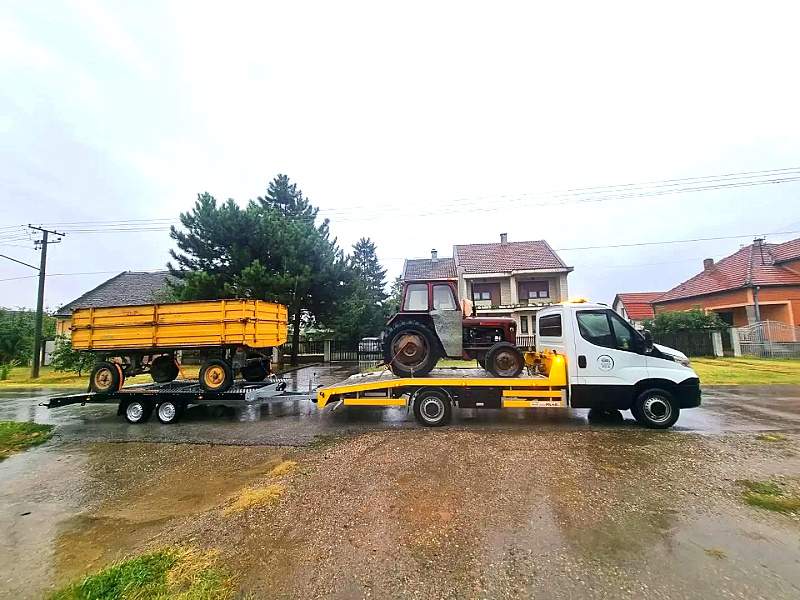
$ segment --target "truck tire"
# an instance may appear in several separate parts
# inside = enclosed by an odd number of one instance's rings
[[[241,374],[244,379],[249,382],[257,382],[265,380],[270,372],[268,359],[262,355],[258,354],[248,356],[248,361],[254,361],[240,369]],[[260,359],[256,363],[256,359]]]
[[[127,403],[124,407],[122,412],[127,422],[133,424],[139,424],[148,421],[152,413],[153,409],[152,404],[136,400],[134,400]]]
[[[223,360],[219,359],[211,359],[204,363],[200,370],[199,376],[200,384],[206,391],[220,393],[229,389],[233,383],[233,371],[229,364]]]
[[[180,418],[185,408],[183,404],[171,400],[167,400],[158,405],[156,412],[158,420],[163,424],[171,424],[177,422]]]
[[[150,373],[154,382],[159,383],[165,383],[170,382],[176,379],[179,373],[179,369],[173,356],[163,355],[154,359],[150,367]]]
[[[413,321],[402,321],[391,326],[387,331],[384,338],[383,353],[384,361],[391,369],[395,375],[403,377],[427,375],[436,365],[439,359],[438,339],[428,326],[420,322]]]
[[[90,391],[100,394],[110,394],[119,390],[122,382],[121,370],[116,364],[109,361],[102,361],[95,364],[90,374]]]
[[[631,411],[637,421],[643,426],[654,429],[666,429],[673,426],[679,417],[680,411],[679,405],[672,394],[666,390],[658,388],[651,388],[642,392],[634,401]]]
[[[491,347],[487,353],[485,361],[486,367],[491,373],[497,377],[509,378],[516,377],[521,373],[524,366],[524,359],[519,349],[509,342],[498,342]]]
[[[432,389],[426,390],[424,389],[417,392],[414,396],[413,409],[416,420],[422,425],[428,427],[436,427],[443,426],[450,422],[452,415],[452,407],[450,399],[444,392],[436,389]]]

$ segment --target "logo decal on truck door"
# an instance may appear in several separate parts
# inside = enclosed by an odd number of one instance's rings
[[[608,355],[601,355],[597,358],[598,368],[603,371],[609,371],[613,369],[614,365],[614,361],[612,357]]]

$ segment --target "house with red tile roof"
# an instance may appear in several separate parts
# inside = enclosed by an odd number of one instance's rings
[[[673,288],[652,301],[655,313],[685,310],[696,308],[716,312],[721,318],[732,326],[739,327],[763,320],[777,321],[793,325],[800,325],[800,238],[779,244],[768,243],[760,239],[715,263],[711,258],[703,261],[703,271]]]
[[[618,293],[613,302],[612,307],[615,311],[632,324],[636,329],[643,329],[643,321],[654,319],[654,313],[652,302],[657,298],[663,294],[663,292],[638,292],[634,293]]]
[[[439,258],[436,250],[432,251],[431,259],[410,259],[405,261],[402,277],[406,281],[436,279],[457,281],[460,298],[472,299],[478,315],[513,316],[518,324],[517,333],[523,336],[533,334],[536,312],[542,307],[568,299],[567,275],[574,269],[566,265],[545,240],[509,242],[506,234],[501,234],[499,243],[470,244],[454,246],[452,258]]]

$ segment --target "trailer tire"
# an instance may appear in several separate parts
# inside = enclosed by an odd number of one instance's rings
[[[200,384],[206,391],[211,392],[220,393],[229,389],[233,383],[234,378],[233,371],[229,364],[225,361],[220,359],[212,359],[204,363],[200,370],[199,375]]]
[[[258,362],[251,362],[240,369],[241,374],[244,379],[249,382],[258,382],[266,379],[270,372],[269,363],[267,358],[260,354],[248,356],[248,361],[254,361],[259,358]]]
[[[416,420],[422,425],[428,427],[436,427],[443,426],[449,423],[452,417],[452,407],[451,400],[445,392],[435,389],[424,389],[417,392],[414,396],[413,405],[413,409]]]
[[[663,389],[657,388],[651,388],[644,391],[635,399],[630,411],[641,425],[653,429],[669,429],[678,420],[680,412],[679,404],[671,393]]]
[[[421,376],[427,375],[436,365],[439,359],[438,340],[436,336],[426,324],[414,320],[408,320],[393,324],[385,333],[383,348],[383,355],[385,364],[389,365],[394,374],[401,377]]]
[[[175,361],[174,357],[167,355],[163,355],[155,358],[152,362],[150,368],[150,373],[154,382],[159,383],[167,383],[176,379],[179,373],[179,369]]]
[[[90,374],[90,391],[100,394],[110,394],[119,390],[122,383],[122,379],[121,370],[118,365],[109,361],[102,361],[95,364]]]
[[[524,366],[524,359],[519,349],[514,345],[508,342],[498,342],[491,347],[487,353],[485,361],[488,369],[491,373],[497,377],[510,378],[519,376]]]
[[[125,404],[123,408],[122,412],[127,422],[133,424],[139,424],[148,421],[153,411],[153,407],[150,403],[134,400]]]
[[[184,405],[178,402],[168,400],[159,404],[156,410],[158,420],[163,424],[171,424],[177,422],[181,417],[185,407]]]

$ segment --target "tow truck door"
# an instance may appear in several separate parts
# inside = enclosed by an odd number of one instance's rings
[[[573,406],[593,406],[625,409],[629,408],[632,398],[633,386],[639,381],[647,377],[647,365],[643,341],[633,328],[614,312],[608,309],[574,310],[574,333],[577,373],[573,388]]]

